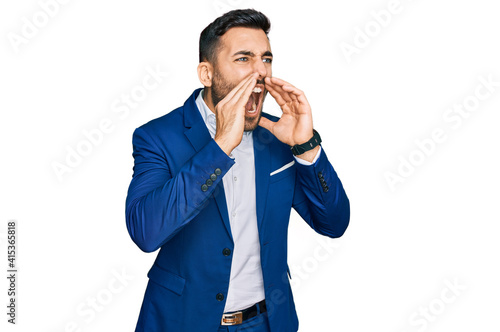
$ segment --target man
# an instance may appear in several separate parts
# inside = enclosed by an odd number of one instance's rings
[[[126,222],[131,238],[146,253],[161,248],[154,264],[148,274],[149,280],[138,321],[136,331],[210,332],[225,331],[298,331],[298,322],[289,282],[290,273],[287,263],[287,229],[292,206],[317,233],[334,238],[343,235],[349,220],[349,202],[341,183],[321,146],[319,134],[313,130],[311,109],[303,92],[283,80],[272,77],[272,53],[268,38],[270,23],[266,16],[254,10],[234,10],[218,18],[201,33],[198,76],[205,89],[197,89],[181,107],[136,129],[133,138],[135,167],[126,202]],[[279,119],[262,112],[263,100],[268,91],[284,112]]]

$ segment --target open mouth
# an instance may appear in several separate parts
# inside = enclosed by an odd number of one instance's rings
[[[256,85],[250,96],[245,108],[246,114],[250,116],[257,115],[262,105],[263,98],[265,93],[264,90],[264,86],[263,84],[259,84],[257,85]]]

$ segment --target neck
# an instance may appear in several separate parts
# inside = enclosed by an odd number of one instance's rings
[[[203,99],[206,104],[211,111],[215,114],[215,107],[214,107],[212,98],[211,89],[210,87],[205,87],[203,91]]]

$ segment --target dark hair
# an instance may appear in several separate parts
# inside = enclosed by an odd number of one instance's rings
[[[253,9],[240,9],[230,11],[219,17],[205,28],[200,35],[199,48],[199,62],[208,61],[212,63],[216,63],[216,54],[220,41],[220,37],[224,35],[229,29],[236,27],[241,27],[261,29],[267,34],[269,33],[271,24],[269,19],[262,13]]]

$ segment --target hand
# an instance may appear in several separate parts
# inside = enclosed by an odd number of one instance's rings
[[[310,106],[305,96],[304,92],[298,89],[292,85],[276,77],[265,77],[265,87],[281,108],[283,113],[279,121],[274,122],[264,117],[261,118],[259,125],[270,131],[280,141],[290,146],[307,142],[313,135],[313,131],[312,114]]]
[[[216,134],[214,138],[216,142],[228,156],[234,148],[240,144],[244,132],[245,116],[245,106],[257,82],[258,73],[253,73],[243,80],[232,90],[228,93],[224,99],[219,102],[215,108],[216,122]]]

